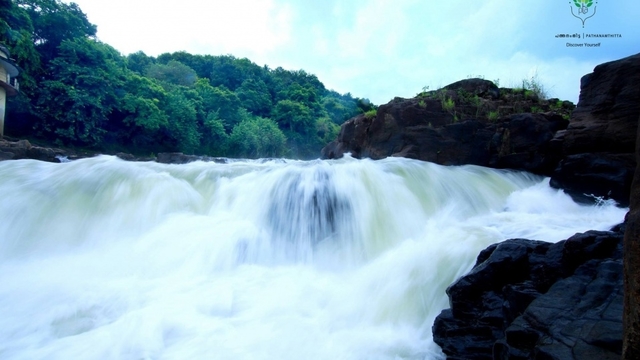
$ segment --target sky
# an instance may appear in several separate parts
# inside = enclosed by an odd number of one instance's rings
[[[395,97],[412,97],[427,87],[433,90],[462,79],[481,76],[488,80],[499,80],[499,87],[521,86],[523,79],[534,78],[543,85],[548,95],[577,103],[581,77],[591,72],[596,65],[640,53],[640,0],[594,0],[586,13],[580,13],[573,0],[516,1],[512,0],[450,0],[444,1],[422,0],[106,0],[74,0],[98,28],[97,39],[114,47],[124,55],[140,51],[150,56],[179,51],[203,55],[233,55],[273,69],[303,70],[316,76],[329,89],[367,99],[378,105],[386,103]],[[584,38],[584,34],[618,34],[622,37]],[[581,38],[556,38],[557,34],[579,34]],[[584,43],[601,45],[585,48]]]

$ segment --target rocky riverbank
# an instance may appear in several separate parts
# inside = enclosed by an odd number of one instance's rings
[[[5,137],[0,139],[0,161],[7,160],[11,160],[30,159],[56,163],[90,157],[99,155],[100,153],[82,149],[61,148],[57,147],[44,146],[33,144],[28,140],[22,139],[22,140]],[[138,161],[146,161],[156,159],[151,157],[144,158],[140,157],[136,157],[130,154],[122,153],[114,153],[113,155],[117,156],[125,160]]]
[[[640,54],[602,64],[581,79],[580,100],[568,118],[561,112],[572,104],[530,98],[524,93],[514,95],[513,89],[499,89],[492,83],[479,79],[462,80],[435,92],[422,94],[412,99],[397,98],[379,108],[376,114],[361,115],[346,122],[336,140],[325,147],[322,152],[324,158],[338,158],[349,151],[354,157],[384,158],[390,156],[403,156],[449,165],[472,164],[500,168],[520,169],[551,177],[551,185],[563,189],[577,201],[591,202],[598,198],[613,199],[623,206],[632,206],[625,223],[608,232],[591,231],[554,244],[524,239],[512,239],[489,247],[479,255],[474,269],[449,287],[450,308],[440,313],[433,326],[434,339],[450,359],[637,359],[640,354],[640,288],[638,280],[640,276],[640,172],[635,169],[640,153],[636,154],[638,127],[640,120]],[[504,115],[504,111],[525,108],[527,112]]]
[[[34,145],[29,140],[21,140],[6,138],[0,138],[0,161],[7,160],[11,160],[30,159],[57,163],[67,161],[96,156],[104,153],[93,152],[86,150],[79,150],[67,148],[60,148]],[[124,160],[131,161],[155,161],[160,163],[175,164],[184,164],[195,161],[211,161],[221,163],[227,162],[225,158],[219,158],[204,156],[188,155],[181,153],[159,153],[157,156],[145,157],[136,156],[128,153],[118,152],[109,155],[116,156]]]
[[[443,311],[437,318],[433,326],[434,339],[442,348],[449,359],[619,359],[622,351],[623,314],[622,250],[624,229],[619,226],[610,231],[589,231],[554,244],[545,242],[520,239],[514,239],[495,244],[482,251],[473,270],[458,280],[447,289],[451,308]]]
[[[180,152],[160,153],[155,156],[151,156],[143,157],[121,152],[111,153],[103,153],[93,152],[86,150],[67,149],[34,145],[27,140],[21,140],[5,138],[0,139],[0,161],[7,160],[11,160],[30,159],[57,163],[102,155],[100,154],[112,155],[127,161],[155,161],[159,163],[172,164],[184,164],[196,161],[203,161],[221,163],[228,163],[228,158],[193,155],[188,155]]]
[[[640,119],[640,54],[625,59],[600,65],[582,79],[580,100],[567,128],[556,132],[549,144],[562,155],[551,175],[553,185],[564,189],[578,199],[587,201],[589,194],[605,195],[625,205],[631,200],[631,210],[624,225],[607,232],[588,232],[554,244],[519,239],[506,241],[488,248],[481,253],[473,270],[449,287],[450,307],[439,315],[433,326],[434,339],[450,359],[636,359],[640,352],[638,321],[640,292],[638,284],[640,229],[640,175],[635,165],[640,158],[640,151],[636,153],[638,124]]]

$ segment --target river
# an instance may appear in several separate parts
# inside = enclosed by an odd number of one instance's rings
[[[108,155],[58,164],[26,160],[0,162],[0,359],[439,359],[443,356],[431,337],[432,320],[449,304],[444,289],[473,266],[476,256],[485,246],[510,238],[528,238],[555,242],[589,229],[605,230],[622,221],[626,211],[607,201],[592,206],[578,205],[561,191],[550,188],[548,179],[527,173],[470,166],[447,167],[409,159],[357,160],[349,157],[328,161],[261,160],[171,165],[148,162],[127,162]]]

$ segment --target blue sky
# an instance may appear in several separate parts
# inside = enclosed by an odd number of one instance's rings
[[[193,54],[230,55],[245,57],[258,64],[294,70],[302,69],[317,76],[328,88],[383,104],[395,97],[413,97],[426,86],[435,89],[464,78],[481,75],[490,80],[499,79],[501,86],[516,86],[535,75],[551,96],[578,102],[580,78],[601,63],[640,53],[640,0],[594,0],[586,16],[596,14],[583,23],[571,15],[572,0],[515,1],[511,0],[451,0],[447,1],[409,0],[155,0],[76,0],[91,22],[98,26],[98,39],[113,46],[125,55],[140,50],[153,57],[165,52],[186,51]],[[554,36],[560,33],[621,34],[622,38],[588,39],[559,39]],[[601,43],[599,48],[566,47],[567,43]]]

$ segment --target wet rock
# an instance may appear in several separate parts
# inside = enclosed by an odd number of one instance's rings
[[[623,356],[623,360],[640,359],[640,168],[636,168],[630,195],[630,210],[626,217],[627,228],[625,232],[624,243],[624,285],[625,289],[624,308],[624,337]],[[637,135],[638,140],[636,144],[636,159],[640,160],[640,130]]]
[[[553,359],[620,359],[622,345],[622,301],[623,297],[622,274],[622,263],[618,260],[590,260],[579,267],[572,276],[559,281],[550,288],[548,292],[532,301],[523,314],[514,320],[505,330],[503,338],[497,341],[494,347],[495,358],[513,358],[514,355],[527,359],[545,357]]]
[[[55,148],[50,148],[34,146],[27,140],[11,141],[0,139],[0,160],[9,160],[32,159],[50,162],[60,162],[60,157],[65,156],[65,152],[63,150]]]
[[[636,167],[635,146],[640,106],[640,53],[623,59],[602,64],[595,67],[593,73],[584,76],[581,80],[580,98],[567,129],[556,134],[556,140],[562,144],[562,160],[552,175],[551,186],[564,189],[577,201],[593,201],[591,194],[600,197],[613,199],[623,206],[628,206],[632,175]]]
[[[623,228],[619,227],[611,231],[591,231],[579,234],[556,244],[522,239],[512,239],[490,246],[481,253],[474,268],[447,289],[451,309],[446,309],[437,317],[433,327],[434,341],[441,346],[448,359],[580,359],[593,358],[604,359],[620,357],[622,346],[622,246]]]
[[[155,159],[156,162],[168,164],[186,164],[191,162],[200,161],[207,161],[219,163],[227,163],[227,158],[216,158],[205,156],[188,155],[178,152],[173,152],[171,153],[159,153]]]
[[[610,199],[616,200],[622,206],[628,206],[632,179],[636,162],[633,154],[589,153],[570,155],[563,159],[555,170],[551,179],[550,185],[557,188],[561,188],[575,200],[579,202],[592,203],[595,198]]]

